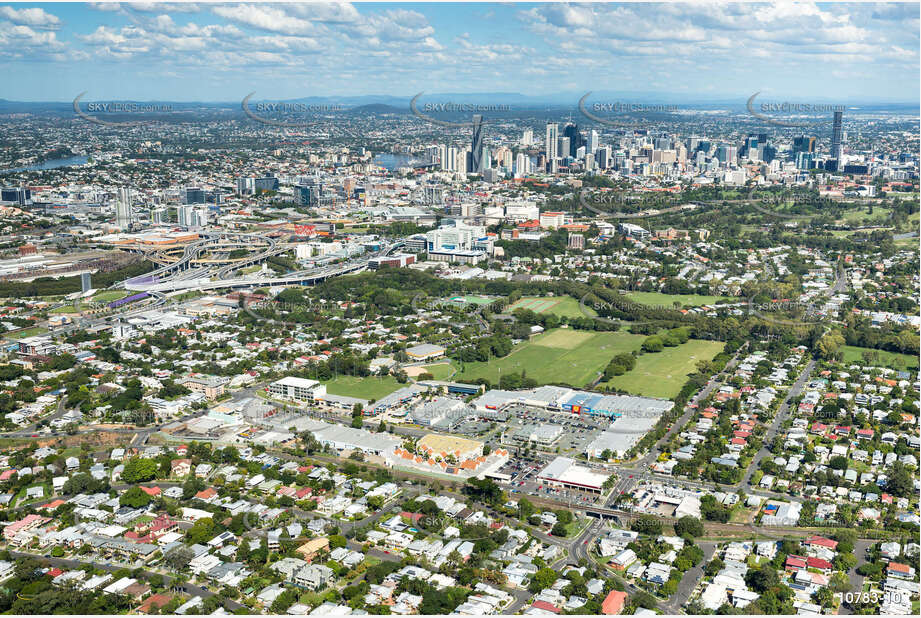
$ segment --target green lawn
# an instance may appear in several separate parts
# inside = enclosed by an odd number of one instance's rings
[[[843,362],[848,364],[855,363],[864,364],[863,353],[868,352],[874,355],[874,359],[870,362],[875,366],[880,366],[898,370],[907,370],[911,369],[916,370],[919,368],[919,360],[916,356],[853,346],[844,346],[842,358]]]
[[[594,379],[607,365],[616,354],[638,350],[646,336],[620,332],[593,332],[568,329],[555,329],[536,336],[529,341],[517,345],[508,356],[486,362],[465,363],[453,380],[458,381],[470,381],[483,377],[496,384],[501,374],[526,372],[527,377],[535,379],[539,384],[563,383],[578,387],[582,387]]]
[[[93,296],[91,300],[96,303],[106,303],[121,299],[128,295],[128,292],[121,290],[107,290],[98,293]]]
[[[686,381],[688,375],[694,371],[696,363],[701,360],[712,360],[724,347],[724,343],[700,340],[691,340],[684,344],[674,347],[667,347],[660,353],[645,353],[638,358],[636,367],[626,374],[612,378],[606,385],[637,395],[670,399],[678,394]]]
[[[527,309],[539,314],[553,314],[562,317],[574,317],[595,316],[596,312],[587,305],[584,308],[580,306],[580,302],[574,298],[569,296],[557,296],[553,297],[523,297],[506,310],[510,313],[517,309]]]
[[[874,206],[872,214],[868,214],[868,207],[864,206],[859,208],[852,208],[845,211],[842,218],[845,223],[854,224],[868,224],[873,223],[880,224],[888,220],[891,213],[891,209],[886,207]]]
[[[18,332],[6,335],[6,337],[12,339],[16,339],[16,340],[34,336],[42,335],[49,332],[46,328],[40,327],[32,327]]]
[[[444,363],[440,363],[432,365],[428,365],[423,367],[427,372],[432,374],[435,380],[447,380],[455,371],[455,367],[451,363],[448,362]]]
[[[371,377],[361,378],[353,376],[340,376],[332,380],[324,382],[330,394],[353,397],[371,400],[377,400],[395,391],[404,386],[397,382],[393,376],[379,377]]]
[[[733,300],[727,297],[708,295],[685,295],[665,294],[657,292],[629,292],[626,296],[633,302],[645,305],[658,306],[670,309],[674,308],[674,303],[679,303],[679,308],[686,307],[695,307],[705,305],[713,305],[720,301],[726,301]]]

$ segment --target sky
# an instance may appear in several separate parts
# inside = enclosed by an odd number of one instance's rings
[[[530,95],[593,91],[666,93],[692,101],[745,99],[757,90],[781,100],[809,101],[917,102],[919,98],[919,3],[706,3],[535,4],[531,3],[318,3],[0,3],[0,63],[4,68],[0,98],[17,101],[69,101],[84,90],[88,100],[237,101],[255,90],[260,98],[280,100],[313,96],[376,95],[411,96],[419,92],[462,93],[514,92]]]

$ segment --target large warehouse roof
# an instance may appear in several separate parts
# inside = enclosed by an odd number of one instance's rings
[[[586,467],[576,464],[574,460],[566,457],[557,457],[540,472],[539,479],[600,491],[609,475],[598,473]]]

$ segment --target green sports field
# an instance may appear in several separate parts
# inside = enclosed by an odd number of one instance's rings
[[[679,308],[686,307],[695,307],[707,305],[713,305],[720,301],[728,301],[733,300],[727,297],[707,295],[687,295],[665,294],[657,292],[630,292],[625,296],[633,302],[645,305],[662,307],[670,309],[674,307],[674,303],[678,302]]]
[[[393,376],[379,377],[367,377],[363,378],[352,376],[339,376],[332,380],[324,382],[328,393],[335,395],[377,400],[395,391],[404,386],[397,382]]]
[[[425,371],[432,374],[435,380],[447,380],[456,370],[454,365],[449,362],[444,362],[431,365],[427,365],[423,367]]]
[[[483,296],[469,295],[457,296],[449,298],[449,302],[460,304],[488,305],[496,301],[498,299]]]
[[[43,335],[49,332],[46,328],[36,326],[16,332],[3,335],[9,339],[18,340],[35,336]]]
[[[678,394],[686,381],[688,375],[694,371],[696,363],[701,360],[710,360],[723,349],[724,343],[700,340],[690,340],[686,343],[676,347],[667,347],[657,353],[645,353],[638,358],[636,367],[626,374],[612,378],[606,385],[637,395],[670,399]]]
[[[557,296],[555,297],[523,297],[508,307],[507,311],[510,313],[518,309],[526,309],[538,314],[548,313],[563,317],[574,317],[595,316],[596,312],[586,305],[583,311],[579,301],[569,296]]]
[[[508,356],[487,362],[465,363],[462,369],[453,377],[454,381],[471,381],[477,378],[485,378],[496,384],[501,374],[526,372],[527,376],[534,379],[540,384],[563,383],[578,387],[582,387],[597,377],[598,372],[602,371],[616,354],[638,350],[646,336],[620,332],[593,332],[568,329],[552,329],[516,346]]]
[[[913,370],[917,371],[919,367],[919,360],[917,356],[895,353],[887,351],[864,348],[853,346],[843,346],[842,361],[847,364],[857,363],[863,365],[865,362],[863,358],[863,353],[867,352],[875,356],[871,363],[875,366],[879,366],[899,370]]]

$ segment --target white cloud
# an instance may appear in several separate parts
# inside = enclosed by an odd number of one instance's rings
[[[292,35],[306,35],[318,33],[317,27],[310,21],[291,16],[282,9],[267,5],[253,5],[241,4],[228,6],[217,6],[212,8],[212,12],[217,15],[240,24],[250,26],[254,28],[271,32],[277,32]]]
[[[56,16],[47,12],[40,8],[28,8],[17,10],[8,6],[2,6],[0,9],[0,17],[5,18],[16,24],[45,29],[58,29],[61,25],[61,20]]]

